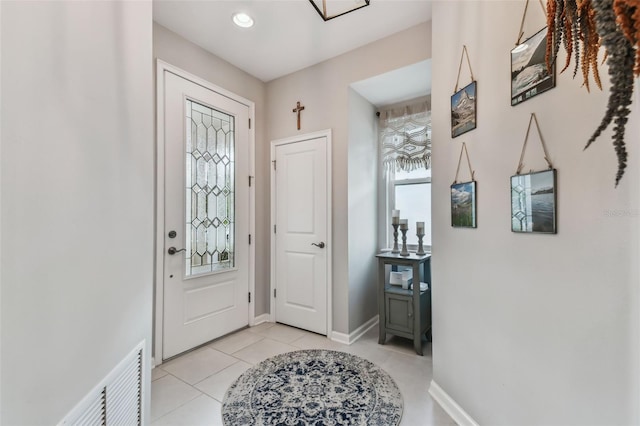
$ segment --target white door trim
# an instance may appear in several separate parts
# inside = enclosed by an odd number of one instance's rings
[[[327,337],[331,338],[332,332],[332,233],[332,133],[330,129],[310,133],[271,141],[270,166],[271,173],[270,190],[271,218],[270,241],[270,264],[271,268],[269,292],[270,302],[270,316],[271,322],[275,322],[276,316],[276,305],[273,291],[275,287],[276,277],[276,270],[275,266],[276,258],[276,244],[274,231],[276,215],[276,196],[275,189],[276,183],[273,162],[276,158],[276,147],[283,145],[296,143],[318,138],[325,137],[327,142],[326,150],[327,180],[327,238],[327,325]]]
[[[165,159],[164,152],[164,72],[167,71],[244,105],[248,106],[251,125],[249,132],[249,171],[251,178],[255,177],[255,103],[159,59],[157,59],[156,74],[156,170],[155,189],[156,207],[155,224],[156,234],[154,243],[155,247],[155,268],[154,287],[155,291],[154,342],[154,353],[155,365],[160,365],[163,359],[164,291],[163,273],[164,263],[164,182],[165,175],[164,164]],[[255,319],[255,183],[253,178],[249,191],[249,232],[252,236],[252,241],[249,247],[249,290],[252,296],[249,305],[249,325],[254,325]],[[238,177],[237,181],[239,185],[244,181],[248,185],[248,176],[244,178]]]

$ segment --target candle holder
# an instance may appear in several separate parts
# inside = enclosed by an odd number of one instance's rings
[[[402,236],[402,241],[403,241],[402,245],[402,249],[400,253],[398,253],[402,256],[409,256],[410,254],[407,248],[407,243],[406,245],[407,238],[406,234],[408,230],[409,229],[405,229],[401,228]]]
[[[422,255],[426,254],[423,247],[423,237],[426,235],[423,233],[421,234],[417,234],[418,240],[418,248],[416,254],[418,255]]]
[[[393,250],[390,252],[395,254],[400,253],[400,250],[398,244],[398,230],[399,224],[392,224],[392,226],[394,229],[394,234],[393,232],[394,240]]]

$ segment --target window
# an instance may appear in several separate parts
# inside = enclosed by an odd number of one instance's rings
[[[400,217],[408,220],[407,244],[413,249],[417,248],[416,222],[425,222],[425,236],[422,243],[426,246],[431,246],[431,119],[428,101],[413,104],[397,109],[382,112],[379,126],[382,164],[386,186],[386,194],[385,211],[380,216],[384,223],[385,235],[381,245],[388,248],[393,246],[393,230],[391,226],[391,212],[395,209],[400,210]]]
[[[417,246],[418,242],[416,234],[416,222],[425,222],[425,235],[423,239],[423,245],[431,246],[431,170],[422,168],[408,172],[404,171],[394,172],[395,177],[390,180],[392,190],[389,196],[392,208],[400,210],[402,218],[408,219],[409,229],[407,233],[407,244]],[[392,236],[392,229],[389,234]]]

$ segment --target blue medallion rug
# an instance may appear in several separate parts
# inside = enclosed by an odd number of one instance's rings
[[[222,409],[223,423],[228,426],[265,425],[319,426],[344,425],[393,426],[399,424],[403,409],[402,397],[396,384],[388,374],[371,362],[347,353],[327,350],[303,350],[282,354],[266,360],[248,370],[237,379],[226,392]]]

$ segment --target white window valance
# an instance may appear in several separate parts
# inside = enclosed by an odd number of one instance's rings
[[[389,109],[380,113],[379,126],[379,135],[381,147],[382,161],[385,171],[396,170],[412,171],[422,167],[429,170],[431,163],[431,123],[430,100],[420,102],[397,108]]]

